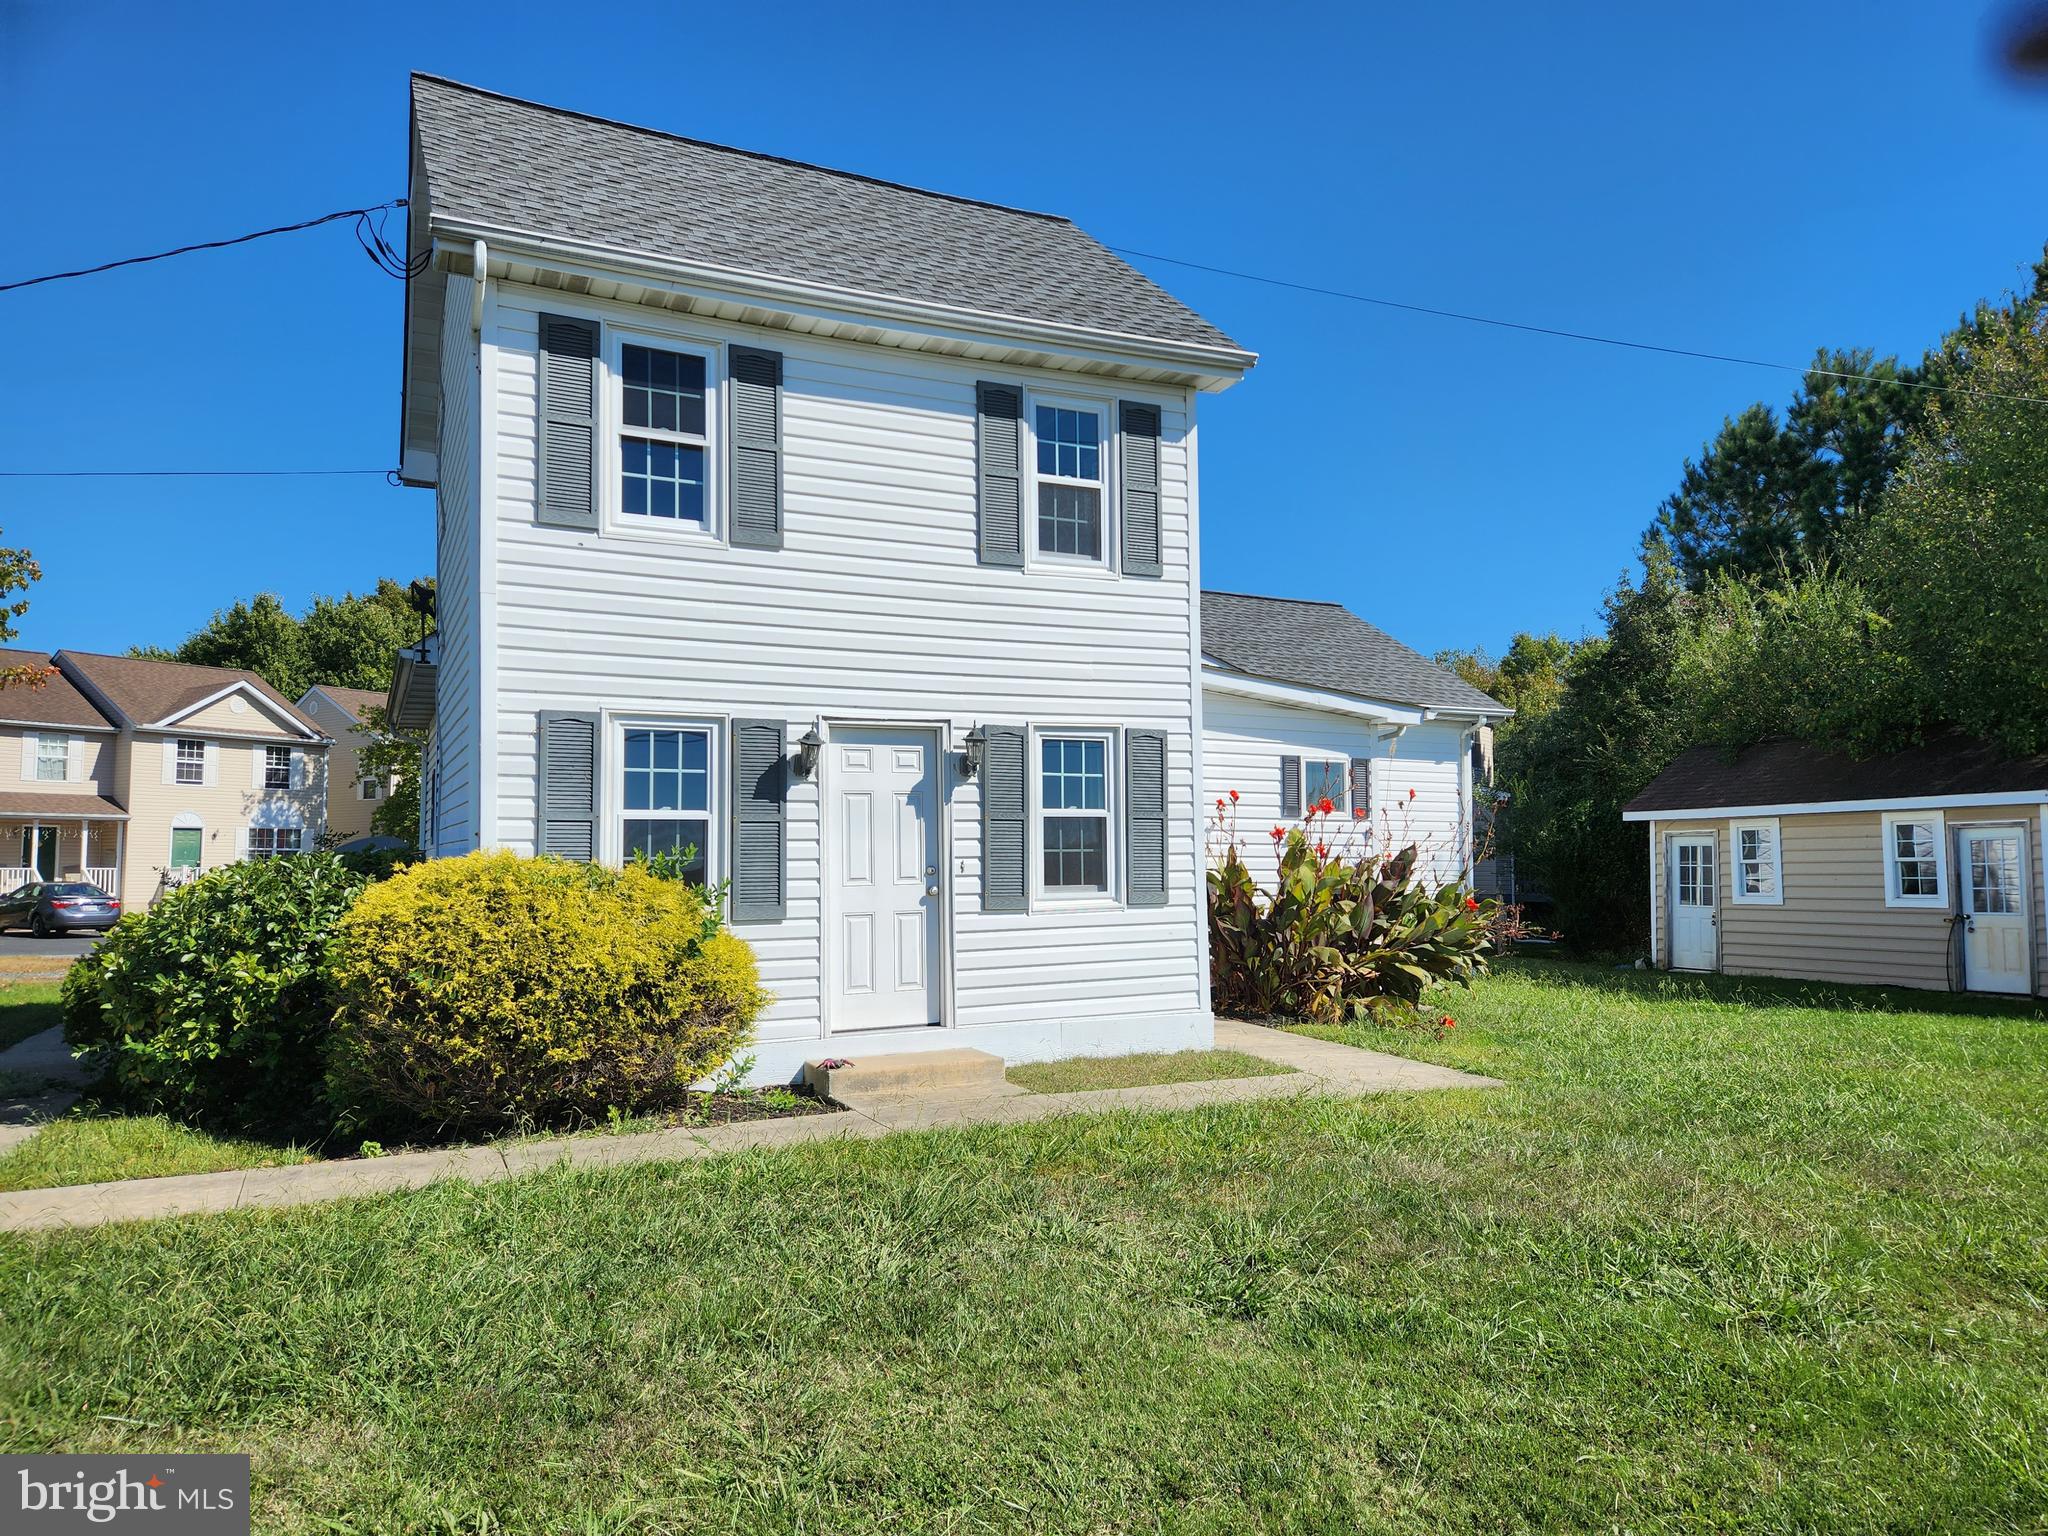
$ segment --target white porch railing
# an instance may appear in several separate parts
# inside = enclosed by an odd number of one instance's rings
[[[118,897],[120,888],[118,868],[112,867],[86,867],[85,874],[87,880],[109,893]]]
[[[29,866],[0,866],[0,895],[10,892],[36,878],[36,872]]]
[[[31,881],[42,878],[34,868],[27,866],[0,866],[0,895],[10,892]],[[117,866],[88,867],[82,872],[85,879],[118,896],[120,872]]]

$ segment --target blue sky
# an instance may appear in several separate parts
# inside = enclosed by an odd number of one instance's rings
[[[240,232],[404,194],[407,71],[415,67],[595,114],[1070,216],[1107,243],[1448,308],[1800,364],[1821,344],[1918,354],[1972,299],[2011,288],[2048,235],[2040,194],[2048,98],[2005,83],[1989,57],[1996,10],[1906,3],[1548,6],[1288,6],[773,7],[555,6],[245,6],[0,0],[0,183],[8,209],[0,281]],[[1504,642],[1518,628],[1586,631],[1661,498],[1726,413],[1790,396],[1792,377],[1456,325],[1140,262],[1264,359],[1244,385],[1203,404],[1203,568],[1209,586],[1339,600],[1420,648]],[[385,467],[395,461],[401,292],[339,227],[1,296],[0,469]],[[432,497],[367,476],[326,480],[0,481],[0,536],[43,560],[21,644],[108,650],[176,640],[232,599],[268,588],[291,603],[429,569]]]

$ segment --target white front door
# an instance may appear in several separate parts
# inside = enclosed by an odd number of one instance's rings
[[[2028,903],[2026,897],[2028,860],[2024,830],[2016,826],[2000,827],[1964,827],[1958,833],[1963,896],[1965,985],[1969,990],[2026,994],[2030,989]]]
[[[1670,892],[1671,966],[1676,969],[1710,971],[1717,965],[1716,922],[1716,840],[1711,836],[1679,836],[1671,838],[1669,881]]]
[[[938,755],[933,734],[915,731],[843,728],[832,731],[826,776],[829,805],[823,834],[827,844],[830,911],[831,1027],[836,1031],[930,1024],[939,1022],[940,880],[936,815]]]

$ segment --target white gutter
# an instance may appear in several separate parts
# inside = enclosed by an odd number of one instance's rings
[[[1279,704],[1339,714],[1402,727],[1423,723],[1427,713],[1420,708],[1357,698],[1333,692],[1255,678],[1242,673],[1204,668],[1201,685],[1207,690]]]
[[[1181,368],[1216,379],[1222,388],[1257,364],[1257,354],[1237,348],[1185,342],[1013,316],[806,281],[524,230],[465,217],[435,214],[434,232],[467,241],[490,240],[499,257],[602,280],[625,274],[696,292],[699,297],[728,302],[739,295],[766,305],[852,324],[871,324],[877,319],[892,320],[964,339],[975,337],[1019,342],[1069,352],[1098,352],[1104,362],[1137,360]]]
[[[1623,822],[1710,820],[1742,817],[2015,805],[2048,805],[2048,790],[2040,791],[2015,791],[1797,803],[1622,811]]]

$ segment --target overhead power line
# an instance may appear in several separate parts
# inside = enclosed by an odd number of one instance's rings
[[[320,477],[377,475],[391,478],[395,472],[384,469],[360,468],[335,468],[328,469],[185,469],[0,471],[0,478],[233,478]]]
[[[1451,310],[1222,267],[1127,247],[1109,246],[1119,254],[1334,299],[1478,325],[1645,352],[1848,381],[1888,383],[1932,393],[1966,396],[2048,407],[2048,398],[1908,380],[1889,375],[1827,369],[1614,337]]]
[[[126,267],[150,263],[197,252],[227,248],[274,236],[307,230],[346,219],[356,219],[356,234],[366,253],[386,274],[402,279],[419,275],[424,258],[410,262],[388,243],[382,230],[390,212],[408,205],[402,197],[381,204],[332,212],[315,218],[221,239],[194,243],[159,252],[119,259],[83,268],[1,283],[0,292],[103,273]]]

